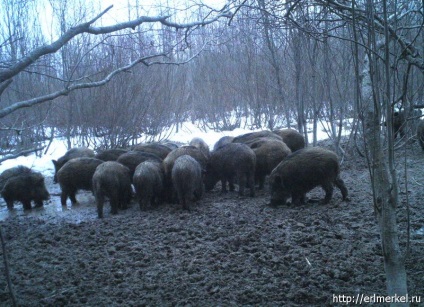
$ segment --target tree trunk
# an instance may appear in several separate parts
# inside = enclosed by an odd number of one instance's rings
[[[369,70],[369,61],[366,59],[366,66],[363,72],[362,94],[363,100],[370,108],[367,109],[365,116],[365,132],[367,148],[370,164],[370,170],[374,199],[374,207],[380,230],[382,249],[386,274],[388,295],[407,295],[406,276],[404,262],[399,245],[396,218],[397,196],[397,184],[390,181],[389,170],[383,151],[381,140],[381,134],[379,122],[379,110],[373,108],[378,104],[374,103],[371,85],[371,80]],[[388,123],[387,129],[391,130]]]
[[[270,54],[270,63],[273,69],[273,72],[275,76],[277,91],[277,97],[279,106],[284,106],[285,100],[283,89],[283,83],[281,79],[281,74],[280,69],[281,71],[280,63],[278,59],[277,48],[275,45],[274,40],[272,33],[273,33],[270,28],[270,22],[268,14],[266,10],[266,5],[264,0],[258,0],[259,5],[262,9],[262,17],[264,21],[264,27],[263,32],[267,48]],[[271,107],[271,111],[270,118],[274,120],[275,111],[277,107],[273,101]],[[270,125],[273,121],[269,123],[269,129],[272,130],[275,128]]]
[[[364,125],[365,129],[364,134],[369,161],[369,165],[374,199],[374,207],[380,231],[383,256],[386,275],[387,292],[389,296],[401,296],[407,294],[406,273],[403,259],[399,244],[396,219],[396,209],[398,201],[397,193],[398,187],[394,166],[393,155],[393,146],[391,107],[387,108],[387,130],[389,142],[388,162],[386,161],[381,139],[381,127],[380,122],[382,106],[379,102],[377,82],[375,75],[377,72],[377,59],[370,51],[365,57],[361,86],[362,94],[362,102],[365,110],[364,117]],[[387,52],[385,60],[386,62],[386,88],[384,100],[386,103],[386,107],[390,104],[388,82],[389,57]],[[375,52],[381,49],[376,46],[373,29],[369,29],[369,48]],[[370,0],[368,0],[368,7],[371,16],[372,7]],[[395,302],[390,306],[396,306],[401,304]],[[388,40],[383,42],[387,46]]]

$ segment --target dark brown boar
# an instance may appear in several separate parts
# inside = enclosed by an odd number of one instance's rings
[[[256,163],[256,156],[253,150],[247,145],[239,143],[231,143],[223,146],[212,152],[206,168],[205,180],[205,187],[207,191],[213,189],[217,182],[221,180],[222,192],[227,192],[227,181],[230,185],[230,190],[234,190],[234,182],[236,179],[239,187],[239,195],[244,196],[244,189],[246,185],[250,188],[250,196],[254,198],[255,194],[254,180]]]
[[[119,157],[120,156],[125,153],[129,151],[125,149],[108,149],[98,152],[95,156],[95,158],[100,160],[107,161],[116,161]]]
[[[98,215],[99,219],[103,217],[103,208],[106,197],[109,198],[112,214],[117,214],[119,209],[127,209],[127,208],[132,196],[132,192],[130,170],[119,162],[113,161],[109,161],[101,164],[97,167],[93,175],[92,181],[94,196],[95,194]]]
[[[68,197],[69,197],[73,205],[77,203],[76,196],[76,192],[79,190],[85,190],[92,191],[92,178],[95,171],[98,165],[99,165],[105,162],[99,159],[83,157],[81,158],[76,158],[70,160],[61,167],[57,174],[57,179],[59,184],[61,188],[61,202],[62,206],[66,206],[66,201]]]
[[[165,195],[166,193],[165,199],[170,202],[174,202],[175,200],[171,177],[172,169],[176,159],[183,155],[188,155],[192,157],[197,161],[198,161],[200,165],[202,170],[205,170],[208,159],[199,149],[193,146],[182,146],[170,152],[167,157],[163,161],[164,170],[165,178]]]
[[[8,209],[13,209],[13,205],[16,200],[22,203],[25,210],[31,209],[31,201],[34,201],[36,207],[43,207],[43,201],[48,200],[50,196],[45,186],[44,177],[41,173],[32,170],[24,166],[16,166],[2,172],[0,176],[0,192],[7,205]]]
[[[193,146],[182,146],[170,152],[166,158],[163,161],[165,176],[170,178],[172,170],[175,160],[179,157],[183,155],[188,155],[192,157],[197,161],[199,162],[203,170],[204,168],[205,170],[208,159],[199,149]]]
[[[306,193],[319,185],[324,189],[325,193],[324,203],[328,203],[332,197],[334,184],[339,188],[342,194],[343,200],[347,198],[348,192],[343,180],[339,177],[340,172],[340,168],[337,155],[333,152],[324,148],[314,147],[298,150],[285,158],[272,172],[270,176],[271,198],[271,204],[276,205],[281,203],[285,205],[290,196],[293,204],[305,203]]]
[[[222,136],[215,144],[213,150],[216,150],[221,147],[229,143],[233,143],[232,142],[234,138],[235,137],[229,136]]]
[[[284,143],[289,147],[292,152],[294,152],[305,147],[305,140],[304,136],[294,129],[288,128],[289,129],[274,130],[273,132],[281,137]]]
[[[279,163],[291,153],[290,148],[283,142],[273,138],[260,138],[255,142],[249,143],[249,147],[251,147],[255,153],[256,157],[255,180],[259,185],[259,189],[263,189],[265,180],[266,178]]]
[[[150,153],[154,154],[163,160],[172,150],[167,146],[163,144],[157,143],[146,143],[144,144],[140,144],[136,145],[133,149],[134,151],[138,151]]]
[[[398,112],[394,112],[393,115],[393,128],[394,138],[396,139],[399,134],[401,139],[405,134],[406,118],[406,112],[404,111],[400,111]]]
[[[210,149],[209,147],[204,140],[198,137],[194,137],[190,142],[189,145],[198,148],[205,156],[205,157],[209,158],[210,153]]]
[[[6,184],[7,181],[12,178],[15,177],[22,175],[31,174],[32,172],[33,171],[29,168],[25,166],[21,165],[14,167],[4,170],[0,175],[0,191],[3,189]]]
[[[282,139],[280,136],[271,131],[267,130],[262,130],[264,131],[253,132],[234,137],[232,143],[242,143],[246,144],[254,141],[258,139],[259,138],[265,137],[270,138],[274,138],[281,141]]]
[[[174,143],[176,142],[166,141],[162,141],[161,144],[165,145],[167,147],[172,150],[173,150],[180,147],[183,144]]]
[[[130,170],[130,175],[132,179],[133,177],[134,173],[137,166],[141,163],[148,160],[160,162],[162,162],[162,159],[156,155],[152,153],[145,152],[139,151],[130,151],[126,153],[121,155],[117,160],[117,161],[125,166]]]
[[[162,163],[155,161],[146,161],[139,164],[136,169],[134,173],[133,180],[134,187],[136,192],[136,196],[141,210],[145,209],[150,206],[157,205],[163,201],[164,197],[164,172]]]
[[[72,148],[66,152],[64,156],[61,157],[57,160],[52,160],[53,164],[54,164],[55,172],[53,180],[54,183],[57,183],[57,173],[64,164],[70,160],[74,158],[85,157],[94,157],[95,155],[94,151],[88,148],[84,147],[75,147],[77,148]]]
[[[418,127],[420,121],[419,119],[422,114],[422,110],[416,109],[410,111],[403,109],[404,110],[394,111],[393,113],[392,122],[393,132],[393,136],[395,140],[399,134],[400,138],[402,138],[407,134],[412,131],[416,131]],[[387,122],[384,122],[385,127],[387,124]]]
[[[173,188],[174,188],[177,194],[179,202],[185,210],[190,210],[190,204],[195,201],[201,199],[204,190],[202,176],[202,169],[200,163],[195,159],[189,155],[182,155],[176,159],[173,166],[171,175]]]

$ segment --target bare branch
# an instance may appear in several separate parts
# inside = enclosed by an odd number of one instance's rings
[[[408,62],[422,70],[424,70],[424,61],[422,56],[417,49],[409,42],[404,38],[399,35],[390,25],[387,25],[390,37],[399,44],[402,49],[402,55]],[[319,0],[316,2],[323,6],[327,6],[333,10],[337,14],[342,14],[347,13],[343,16],[345,20],[347,18],[351,20],[353,14],[359,19],[367,23],[367,19],[365,11],[357,8],[355,8],[353,13],[353,9],[351,6],[344,5],[336,1],[330,0],[323,1]],[[373,21],[375,29],[382,33],[384,32],[384,27],[385,21],[381,17],[374,13],[373,17]]]
[[[0,83],[12,78],[13,77],[18,74],[41,57],[48,54],[55,53],[76,36],[85,33],[96,35],[106,34],[129,28],[134,29],[138,26],[144,23],[150,23],[159,22],[163,25],[177,29],[189,29],[198,26],[204,26],[215,22],[221,18],[229,18],[233,16],[229,10],[223,12],[210,19],[206,20],[197,21],[189,23],[180,23],[172,22],[168,20],[170,16],[156,16],[154,17],[142,16],[131,21],[120,23],[111,26],[97,27],[91,25],[103,16],[107,12],[114,6],[110,6],[94,18],[87,22],[71,28],[67,31],[53,43],[37,48],[19,60],[8,68],[0,70]]]
[[[0,163],[5,161],[8,160],[17,158],[21,156],[29,154],[35,152],[43,150],[46,147],[44,146],[40,147],[39,147],[31,149],[20,151],[16,154],[7,155],[0,159]]]
[[[66,96],[71,92],[78,89],[91,88],[102,86],[106,84],[114,77],[120,73],[125,72],[132,68],[138,64],[143,63],[146,65],[151,65],[145,61],[157,57],[165,56],[165,54],[156,55],[139,58],[132,62],[128,65],[121,67],[111,72],[103,79],[95,82],[91,82],[76,84],[55,92],[42,96],[23,101],[17,102],[11,105],[0,110],[0,119],[10,114],[19,109],[23,108],[27,108],[49,101],[53,100],[61,96]]]
[[[0,96],[1,96],[5,89],[6,90],[8,87],[13,81],[14,80],[10,79],[5,81],[1,83],[0,84]]]

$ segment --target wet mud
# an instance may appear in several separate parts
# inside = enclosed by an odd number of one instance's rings
[[[61,208],[59,196],[54,195],[45,207],[25,212],[18,203],[12,212],[8,212],[4,203],[0,203],[1,225],[5,239],[14,290],[20,306],[257,306],[333,306],[337,295],[384,295],[386,291],[382,252],[377,224],[374,215],[368,172],[364,159],[351,155],[343,162],[341,175],[349,190],[349,200],[342,203],[340,191],[335,189],[332,201],[326,206],[317,201],[325,196],[319,187],[307,195],[312,200],[305,205],[270,207],[268,190],[258,191],[255,198],[239,197],[235,191],[221,194],[219,185],[188,211],[183,211],[179,205],[166,204],[142,212],[133,200],[131,208],[111,216],[109,204],[105,206],[105,218],[98,220],[93,196],[88,192],[78,193],[79,206]],[[405,159],[408,170],[408,180],[399,170],[400,204],[398,211],[399,235],[403,252],[407,249],[407,216],[406,201],[408,201],[411,231],[409,256],[406,261],[409,295],[424,295],[424,234],[422,230],[424,225],[423,189],[424,179],[424,153],[416,148],[408,151]],[[11,302],[5,279],[0,277],[0,306],[10,306]],[[52,184],[48,178],[48,189],[53,194],[60,193],[59,187]],[[1,262],[0,273],[4,277],[4,266]]]

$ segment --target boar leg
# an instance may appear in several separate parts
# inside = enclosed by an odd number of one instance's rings
[[[347,200],[346,199],[348,195],[348,192],[343,180],[339,177],[337,177],[335,181],[335,184],[340,190],[341,191],[343,200]]]
[[[7,207],[9,210],[13,209],[14,205],[14,201],[6,200],[7,206]]]
[[[250,197],[254,197],[255,195],[255,182],[254,175],[248,174],[247,181],[248,181],[247,183],[250,190]],[[265,180],[265,178],[262,179]]]
[[[246,185],[247,182],[246,177],[244,174],[239,174],[238,178],[239,192],[239,196],[243,196],[244,194],[244,189]]]
[[[75,205],[77,203],[76,196],[76,192],[74,192],[70,194],[69,197],[72,203],[72,205]]]
[[[61,205],[65,207],[66,207],[66,201],[68,197],[68,193],[62,190],[61,197]]]
[[[235,185],[234,187],[233,179],[230,179],[229,182],[229,189],[232,193],[235,189]]]
[[[43,201],[42,200],[39,200],[35,201],[35,208],[43,207]]]
[[[103,218],[103,210],[104,200],[103,196],[99,195],[96,196],[96,200],[97,204],[96,202],[97,208],[98,218]]]
[[[322,187],[324,190],[326,194],[323,202],[324,204],[328,204],[330,201],[331,200],[334,188],[332,184],[333,183],[325,183],[327,184],[323,184]]]
[[[293,201],[291,201],[293,205],[303,205],[305,202],[305,195],[301,193],[298,193],[292,192],[292,197],[291,195],[292,200]]]
[[[22,201],[23,206],[24,210],[30,210],[31,208],[31,201],[29,200],[24,200],[26,201]]]
[[[221,181],[221,191],[222,193],[226,193],[227,191],[227,179],[225,178],[223,178],[219,181]]]

